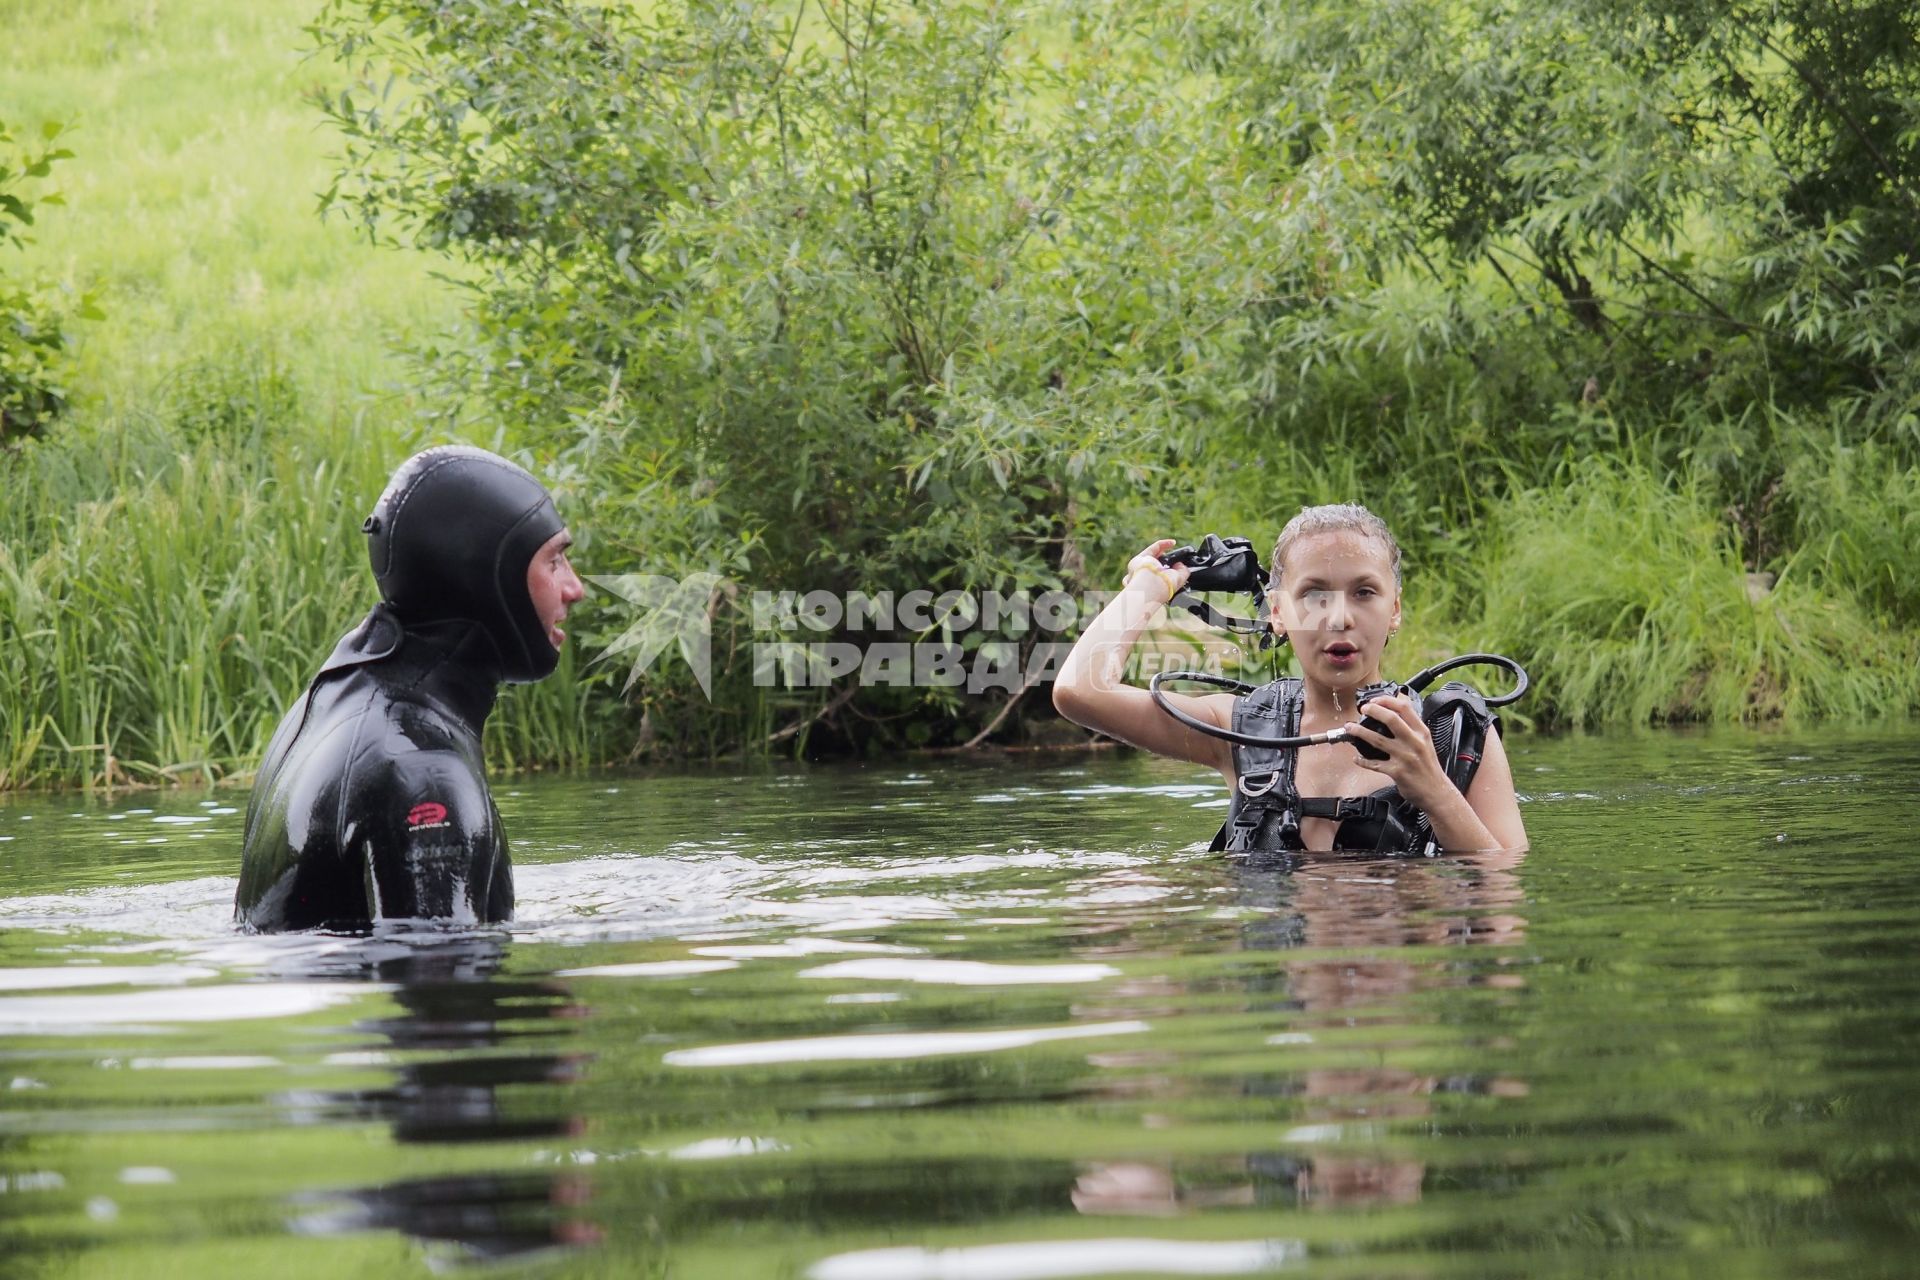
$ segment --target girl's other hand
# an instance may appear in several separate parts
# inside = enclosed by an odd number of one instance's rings
[[[1391,736],[1375,732],[1356,721],[1345,726],[1351,741],[1364,741],[1386,752],[1386,758],[1378,760],[1360,756],[1360,765],[1388,776],[1405,799],[1426,809],[1451,786],[1439,762],[1431,733],[1408,698],[1394,693],[1368,700],[1362,714],[1385,726]]]

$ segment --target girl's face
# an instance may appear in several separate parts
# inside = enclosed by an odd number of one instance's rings
[[[1374,537],[1341,529],[1300,538],[1287,551],[1278,590],[1270,594],[1272,626],[1290,639],[1305,677],[1332,686],[1352,689],[1376,681],[1387,637],[1400,623],[1400,602],[1388,549]]]

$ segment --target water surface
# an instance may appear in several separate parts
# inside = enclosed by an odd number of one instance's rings
[[[460,934],[395,928],[372,939],[240,936],[229,925],[242,796],[226,792],[0,798],[0,1271],[10,1275],[420,1275],[466,1265],[564,1275],[874,1278],[1316,1274],[1361,1276],[1908,1275],[1920,1230],[1920,880],[1914,872],[1920,733],[1883,730],[1513,740],[1533,849],[1524,859],[1311,859],[1292,865],[1233,865],[1203,851],[1226,798],[1204,771],[1115,753],[570,780],[507,779],[496,789],[514,844],[521,909],[511,929]]]

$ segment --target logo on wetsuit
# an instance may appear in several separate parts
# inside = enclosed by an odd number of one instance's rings
[[[407,823],[410,830],[424,830],[448,827],[446,806],[436,802],[425,802],[412,807],[407,816]]]

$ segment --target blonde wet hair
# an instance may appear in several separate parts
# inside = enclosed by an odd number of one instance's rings
[[[1285,558],[1297,542],[1308,536],[1333,532],[1350,532],[1378,541],[1388,552],[1396,588],[1402,586],[1402,553],[1399,545],[1383,520],[1359,504],[1326,504],[1317,506],[1306,506],[1285,525],[1275,542],[1270,563],[1270,589],[1277,591],[1280,585]]]

